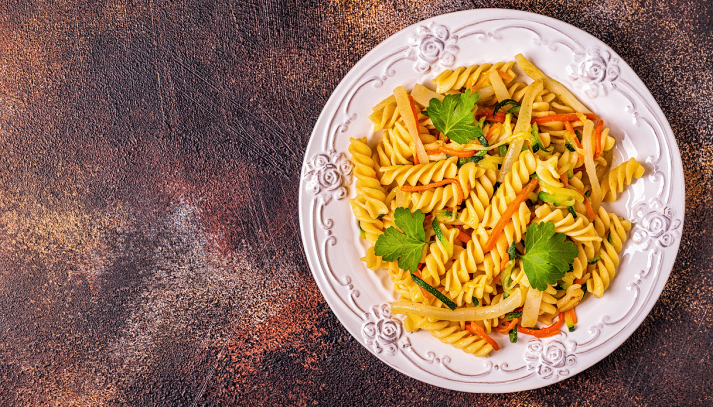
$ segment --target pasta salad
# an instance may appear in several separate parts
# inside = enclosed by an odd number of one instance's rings
[[[363,260],[370,270],[387,270],[399,299],[392,304],[392,313],[405,315],[404,327],[410,332],[424,330],[444,342],[477,356],[486,356],[508,340],[515,343],[519,334],[545,337],[557,334],[565,323],[572,331],[577,321],[575,308],[586,296],[601,297],[615,276],[621,251],[632,223],[604,209],[600,203],[615,200],[625,187],[643,175],[644,167],[633,158],[614,167],[612,161],[615,142],[607,127],[568,90],[519,54],[510,62],[467,66],[442,72],[431,82],[435,90],[417,83],[409,92],[402,86],[372,109],[375,139],[351,138],[349,149],[356,179],[356,198],[349,200],[363,237],[370,245]],[[514,72],[515,63],[531,80],[529,84]]]

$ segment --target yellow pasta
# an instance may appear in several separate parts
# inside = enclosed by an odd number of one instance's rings
[[[349,200],[364,238],[371,243],[362,260],[372,272],[388,274],[400,299],[394,309],[406,315],[404,326],[408,332],[427,331],[442,342],[477,356],[486,356],[504,343],[502,335],[512,326],[510,312],[524,305],[518,325],[552,324],[565,313],[572,313],[587,294],[598,299],[615,282],[617,266],[632,223],[598,205],[599,200],[613,200],[646,171],[634,158],[610,170],[616,139],[607,127],[597,126],[590,111],[563,86],[518,54],[517,63],[532,79],[530,86],[516,75],[514,61],[465,66],[443,71],[431,81],[431,90],[420,84],[414,87],[415,115],[404,108],[404,87],[397,90],[401,111],[395,93],[376,105],[369,117],[377,133],[371,149],[365,139],[351,139],[350,148],[356,183],[356,197]],[[547,225],[571,254],[571,262],[550,281],[542,283],[530,268],[528,233],[531,224],[535,231]],[[459,104],[473,96],[467,90],[480,93],[475,106],[456,114],[473,116],[466,125],[479,130],[484,135],[466,138],[442,128],[429,104],[457,98]],[[409,261],[377,246],[405,234],[413,246],[414,228],[422,233],[409,253]],[[477,315],[477,322],[457,318],[452,315]],[[406,213],[416,224],[401,224]],[[505,101],[500,111],[494,114],[496,104]]]

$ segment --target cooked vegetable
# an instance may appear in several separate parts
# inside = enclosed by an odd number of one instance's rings
[[[428,163],[429,159],[419,135],[418,116],[413,104],[413,100],[402,86],[400,86],[393,90],[399,112],[403,118],[412,140],[412,145],[414,160],[414,164],[423,163]]]
[[[575,200],[569,196],[564,195],[552,194],[545,192],[540,192],[537,197],[544,202],[550,203],[556,206],[571,206],[575,204]]]
[[[484,331],[481,327],[473,323],[471,323],[466,326],[467,330],[481,337],[492,346],[494,350],[498,351],[500,348],[495,340],[494,340],[488,335]]]
[[[460,308],[452,311],[441,308],[408,301],[397,301],[392,304],[391,309],[393,314],[412,314],[428,318],[451,321],[476,321],[498,317],[511,311],[520,306],[522,301],[522,296],[519,290],[515,290],[511,296],[495,305],[471,308]]]
[[[457,306],[453,301],[448,298],[436,289],[424,281],[413,273],[411,275],[412,280],[419,286],[427,291],[434,296],[439,300],[445,305],[452,310],[456,310]]]
[[[457,186],[458,196],[458,205],[462,202],[464,198],[462,189],[460,183],[457,179],[448,178],[437,182],[430,183],[425,185],[417,186],[412,186],[406,185],[401,187],[401,190],[405,192],[415,192],[424,191],[433,188],[439,187],[449,183],[453,183]]]
[[[501,217],[491,231],[489,238],[483,248],[485,252],[491,251],[494,248],[498,238],[503,229],[508,223],[519,206],[527,198],[528,194],[534,191],[538,184],[538,180],[531,180],[525,188],[520,192],[501,215]]]
[[[560,313],[557,321],[551,325],[545,328],[541,329],[532,329],[528,328],[518,325],[517,328],[518,332],[534,336],[538,338],[542,338],[552,336],[558,333],[560,328],[564,321],[564,313]]]

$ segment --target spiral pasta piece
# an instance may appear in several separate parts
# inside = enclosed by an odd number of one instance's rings
[[[374,167],[375,164],[371,156],[371,150],[366,143],[366,138],[359,140],[352,138],[350,140],[349,152],[353,155],[351,160],[354,165],[353,173],[357,180],[356,182],[357,196],[356,201],[364,203],[365,208],[373,219],[388,212],[388,209],[385,203],[386,194],[384,189],[378,179]]]
[[[467,353],[473,354],[476,356],[485,356],[493,349],[491,345],[481,338],[460,327],[455,323],[451,323],[447,321],[430,321],[429,319],[414,315],[408,314],[404,324],[405,329],[410,332],[415,332],[419,330],[423,330],[427,331],[442,342],[449,344]]]
[[[410,145],[412,140],[408,133],[403,133],[388,129],[385,129],[383,133],[382,141],[378,144],[377,149],[380,166],[386,166],[412,164],[410,160],[413,156],[413,151]]]
[[[489,170],[471,184],[469,177],[468,182],[469,195],[466,193],[465,208],[460,212],[459,220],[466,226],[475,230],[483,219],[487,208],[494,193],[494,185],[496,181],[496,175],[495,171]],[[465,182],[461,179],[461,185]]]
[[[431,282],[437,286],[440,285],[441,278],[446,272],[446,264],[453,254],[451,249],[444,246],[440,239],[436,239],[436,241],[429,246],[429,252],[425,260],[425,266],[422,272],[422,277],[424,281]],[[450,229],[443,234],[452,248],[459,231],[456,229]]]
[[[375,250],[374,246],[370,246],[367,250],[365,257],[362,257],[360,260],[364,261],[368,269],[375,271],[376,270],[380,269],[383,263],[382,257],[375,254]]]
[[[580,302],[584,294],[584,292],[581,285],[577,284],[571,284],[567,289],[564,296],[557,301],[557,312],[565,312],[571,309]]]
[[[352,138],[350,143],[349,150],[353,156],[351,160],[355,167],[354,174],[357,179],[356,187],[357,195],[355,199],[349,199],[353,212],[359,223],[360,228],[365,231],[366,239],[373,243],[377,240],[379,235],[383,232],[383,223],[377,218],[388,213],[388,208],[385,203],[386,196],[383,188],[376,177],[376,173],[374,169],[374,163],[371,157],[371,150],[366,143],[366,137],[360,140]]]
[[[374,132],[376,132],[385,129],[390,129],[400,116],[395,99],[391,102],[387,103],[382,103],[374,107],[373,111],[369,118],[374,125]]]
[[[576,221],[571,214],[561,209],[553,208],[549,205],[541,205],[535,211],[535,217],[533,222],[552,222],[555,226],[555,232],[559,233],[563,233],[578,242],[601,242],[602,239],[597,234],[593,224],[586,220],[586,215],[578,214]]]
[[[456,178],[458,171],[457,164],[457,157],[448,158],[450,159],[415,165],[401,165],[381,167],[382,176],[380,181],[384,185],[389,185],[395,183],[401,186],[407,183],[413,187],[418,183],[426,184],[434,182],[440,181],[446,178]]]
[[[626,162],[612,169],[604,178],[601,183],[602,193],[605,202],[613,202],[618,194],[623,193],[624,187],[631,184],[633,178],[641,178],[645,171],[644,167],[632,157]]]
[[[459,186],[454,183],[450,183],[445,186],[433,188],[422,192],[415,192],[407,193],[406,203],[408,208],[414,211],[418,209],[425,213],[456,207],[459,203]]]

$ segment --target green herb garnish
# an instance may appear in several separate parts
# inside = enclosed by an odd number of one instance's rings
[[[472,296],[472,302],[474,306],[478,306],[479,305],[479,301],[476,297]]]
[[[510,260],[515,260],[519,258],[520,256],[516,248],[514,240],[509,247],[507,252]]]
[[[600,260],[600,256],[596,256],[598,257],[591,259],[593,260],[588,261],[588,264],[591,265],[595,264]]]
[[[396,225],[402,232],[392,226],[386,229],[384,233],[379,236],[375,244],[375,254],[382,257],[385,261],[394,261],[398,260],[399,267],[404,270],[416,271],[425,245],[425,231],[423,224],[425,216],[419,208],[412,215],[409,209],[405,208],[396,208],[394,215],[394,221]]]
[[[525,242],[526,252],[521,257],[526,275],[532,287],[540,291],[545,291],[548,285],[553,285],[564,276],[578,253],[578,249],[570,242],[565,240],[566,236],[562,233],[556,233],[552,222],[531,223],[527,228]]]
[[[482,128],[470,125],[475,121],[472,111],[474,108],[479,96],[477,92],[473,94],[469,89],[460,95],[446,95],[442,102],[435,98],[430,100],[426,115],[430,117],[435,127],[444,134],[444,136],[459,144],[466,144],[470,141],[479,139],[483,134]]]

